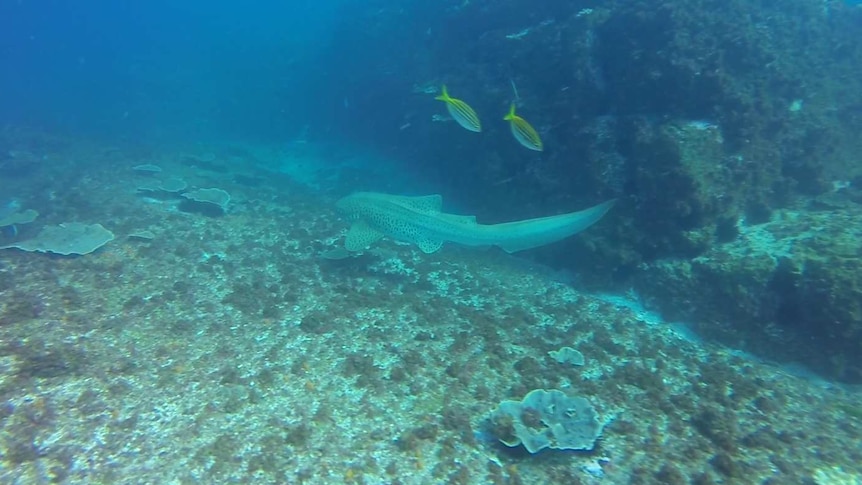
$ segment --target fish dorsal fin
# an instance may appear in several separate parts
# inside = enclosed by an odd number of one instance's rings
[[[419,212],[430,213],[439,213],[442,208],[442,196],[438,194],[433,194],[433,195],[414,197],[403,197],[401,201],[402,205],[403,205]]]
[[[427,254],[433,253],[437,251],[442,247],[443,241],[438,239],[434,239],[425,237],[419,237],[415,242],[422,251]]]
[[[383,233],[371,227],[364,221],[361,220],[354,223],[348,231],[345,242],[345,248],[349,251],[361,251],[369,247],[369,246],[383,237]]]

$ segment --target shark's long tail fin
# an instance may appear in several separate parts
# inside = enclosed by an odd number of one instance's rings
[[[491,226],[500,237],[496,245],[510,253],[542,246],[561,240],[584,230],[602,218],[614,204],[616,200],[610,200],[584,210],[572,213],[508,223],[498,224]]]

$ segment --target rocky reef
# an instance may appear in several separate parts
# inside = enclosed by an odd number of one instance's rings
[[[450,191],[444,196],[479,212],[485,219],[528,217],[571,208],[615,195],[621,202],[602,226],[570,243],[534,252],[537,258],[556,267],[577,269],[585,285],[597,288],[635,287],[666,313],[719,322],[726,340],[770,358],[783,358],[787,347],[750,336],[779,332],[794,347],[816,346],[795,357],[831,376],[861,382],[858,346],[830,344],[857,336],[859,287],[851,275],[858,255],[848,254],[846,227],[858,220],[858,201],[851,182],[862,175],[860,130],[862,126],[862,9],[844,2],[703,0],[657,3],[643,0],[553,5],[482,1],[452,2],[444,13],[421,2],[399,11],[381,4],[358,37],[355,27],[344,25],[334,45],[352,44],[357,53],[380,48],[384,55],[347,62],[356,114],[373,105],[392,129],[360,122],[346,113],[342,120],[354,135],[386,147],[388,153],[408,161]],[[455,131],[450,124],[432,122],[434,86],[444,83],[457,88],[487,122],[481,136]],[[512,100],[542,135],[547,150],[538,155],[519,148],[500,120]],[[381,106],[379,92],[403,91],[403,100]],[[743,235],[774,232],[772,248]],[[808,243],[784,255],[776,250],[801,239]],[[762,272],[748,266],[753,253],[763,255]],[[711,277],[688,275],[691,267]],[[815,220],[824,233],[810,232]],[[399,54],[380,45],[399,45]],[[640,282],[661,280],[661,288]],[[398,79],[381,73],[402,72]]]

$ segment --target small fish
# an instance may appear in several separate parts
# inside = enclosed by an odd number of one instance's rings
[[[525,120],[515,113],[515,105],[512,103],[509,114],[504,117],[504,120],[509,121],[512,133],[518,142],[525,147],[532,150],[539,151],[543,151],[543,144],[540,137],[533,127]]]
[[[481,125],[478,117],[475,111],[467,104],[459,99],[451,98],[448,94],[446,86],[442,85],[442,95],[435,97],[435,99],[445,102],[450,115],[464,128],[470,131],[477,132],[481,132]]]

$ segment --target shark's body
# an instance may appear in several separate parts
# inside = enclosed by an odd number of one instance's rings
[[[571,236],[585,229],[603,217],[614,203],[609,201],[578,212],[492,225],[478,224],[474,216],[453,215],[441,212],[442,200],[440,195],[410,197],[368,192],[359,192],[338,200],[337,207],[354,222],[347,235],[345,248],[350,251],[361,251],[385,236],[401,241],[415,243],[425,254],[438,251],[445,241],[471,246],[496,245],[510,253],[546,245]]]

